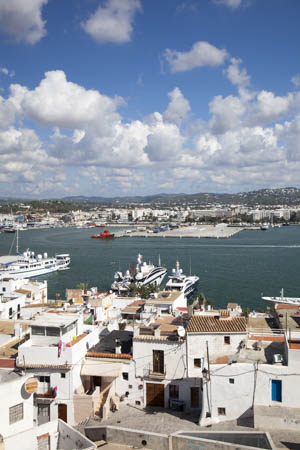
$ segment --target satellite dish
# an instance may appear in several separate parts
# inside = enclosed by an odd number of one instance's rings
[[[179,336],[180,337],[184,337],[185,335],[185,331],[184,327],[180,326],[177,328],[177,333]]]

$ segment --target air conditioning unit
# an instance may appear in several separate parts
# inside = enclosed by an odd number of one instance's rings
[[[273,362],[276,363],[282,363],[283,361],[283,356],[280,354],[274,354],[273,357]]]

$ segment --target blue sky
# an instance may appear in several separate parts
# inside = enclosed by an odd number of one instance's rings
[[[27,0],[0,0],[0,195],[34,198],[62,197],[68,195],[94,195],[107,196],[186,192],[237,192],[269,187],[300,186],[300,62],[299,55],[300,33],[300,2],[295,0]]]

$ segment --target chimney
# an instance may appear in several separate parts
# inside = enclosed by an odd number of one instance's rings
[[[154,330],[154,336],[156,337],[160,337],[161,333],[160,326],[157,326]]]
[[[119,339],[116,339],[115,342],[115,352],[116,354],[120,354],[121,352],[121,344]]]

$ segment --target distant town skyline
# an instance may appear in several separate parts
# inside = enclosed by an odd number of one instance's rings
[[[299,21],[300,5],[297,0],[96,0],[68,2],[64,0],[0,0],[0,196],[30,198],[60,198],[72,195],[113,197],[183,192],[187,194],[200,192],[233,193],[288,186],[300,187],[300,68],[297,56],[300,38]]]

